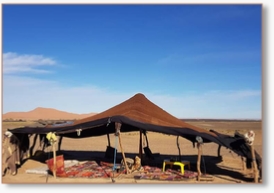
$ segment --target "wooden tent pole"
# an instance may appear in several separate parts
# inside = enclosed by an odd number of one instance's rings
[[[201,144],[199,143],[197,143],[198,152],[197,167],[198,176],[196,177],[198,177],[197,180],[200,181],[201,172],[200,168],[201,154]]]
[[[53,174],[55,179],[56,177],[56,152],[55,143],[54,141],[52,145],[53,151],[53,163],[54,167],[53,168]]]
[[[117,134],[119,138],[119,142],[122,155],[124,163],[125,163],[126,170],[126,174],[129,174],[129,171],[128,166],[126,161],[124,152],[122,146],[122,142],[120,134],[121,123],[115,123],[116,134]]]
[[[140,130],[140,134],[139,147],[139,156],[141,160],[142,158],[142,151],[143,153],[142,149],[143,151],[142,142],[142,130]]]
[[[181,154],[179,142],[179,136],[177,136],[177,147],[179,151],[179,161],[181,161]]]

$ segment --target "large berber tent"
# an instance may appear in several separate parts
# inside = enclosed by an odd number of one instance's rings
[[[155,132],[182,137],[192,142],[193,144],[197,142],[195,137],[200,136],[204,143],[208,143],[213,142],[221,146],[228,148],[240,156],[245,157],[248,162],[252,162],[252,157],[250,147],[246,142],[244,136],[236,132],[234,136],[222,134],[212,130],[207,130],[188,124],[165,111],[149,100],[142,94],[138,93],[127,100],[109,109],[93,116],[78,120],[69,123],[63,124],[47,125],[43,127],[27,127],[11,129],[9,131],[16,135],[28,134],[46,134],[50,132],[54,133],[58,136],[70,138],[81,138],[104,135],[108,135],[116,132],[116,126],[118,122],[121,125],[120,132],[130,132],[134,131],[151,132]],[[256,162],[260,169],[262,162],[260,155],[255,151]]]

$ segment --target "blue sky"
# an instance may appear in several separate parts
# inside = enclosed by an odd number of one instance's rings
[[[29,111],[37,107],[45,107],[77,113],[101,112],[129,98],[137,93],[142,93],[150,100],[171,114],[179,118],[214,118],[237,119],[261,119],[262,107],[262,47],[262,12],[261,5],[2,5],[3,59],[3,113],[14,111]]]

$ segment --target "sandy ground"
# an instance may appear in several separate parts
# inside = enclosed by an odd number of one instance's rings
[[[204,180],[199,182],[193,179],[179,182],[171,181],[141,180],[136,180],[130,175],[121,175],[115,179],[115,184],[150,184],[159,183],[163,184],[182,183],[226,184],[231,184],[240,183],[244,184],[253,183],[252,172],[249,168],[245,172],[240,157],[226,148],[221,148],[222,160],[217,159],[217,153],[218,145],[213,143],[207,143],[202,146],[204,162],[200,164],[207,166],[201,168],[202,173],[207,174],[211,176],[212,181],[208,181]],[[109,178],[86,179],[82,178],[55,178],[51,175],[33,174],[27,174],[26,169],[34,168],[40,166],[44,166],[46,164],[29,158],[18,170],[18,173],[15,177],[8,174],[2,177],[2,184],[33,184],[37,183],[42,184],[52,184],[56,183],[69,184],[78,184],[82,183],[95,184],[113,184],[112,180]],[[206,121],[190,121],[189,123],[205,129],[212,129],[224,134],[234,135],[232,134],[237,130],[243,134],[252,129],[256,135],[254,146],[255,150],[261,155],[263,160],[262,126],[261,122],[237,122],[225,121],[221,122],[213,121],[212,122]],[[94,137],[81,139],[72,139],[64,138],[61,149],[66,152],[75,151],[81,161],[89,160],[91,155],[104,156],[105,151],[108,144],[107,140],[107,136],[102,136],[98,137]],[[149,146],[152,152],[161,155],[156,159],[160,162],[154,163],[161,168],[161,159],[175,157],[179,155],[176,140],[176,136],[173,136],[149,132],[148,134]],[[121,135],[123,147],[126,157],[133,157],[139,153],[139,133],[135,132],[130,133],[122,133]],[[197,148],[194,148],[191,142],[183,138],[179,138],[180,149],[182,158],[190,161],[192,165],[193,171],[196,171],[197,152],[198,152]],[[19,122],[12,126],[12,123],[2,123],[2,130],[9,128],[19,127]],[[115,139],[114,135],[110,135],[111,146],[114,147],[115,143]],[[40,146],[36,145],[34,150],[40,150]],[[49,147],[46,151],[52,151]],[[118,154],[120,152],[120,148],[118,148]],[[26,125],[31,123],[22,123]],[[121,157],[120,153],[117,157]]]

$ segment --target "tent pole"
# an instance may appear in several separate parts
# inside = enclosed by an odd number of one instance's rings
[[[200,181],[201,172],[200,168],[201,154],[201,144],[199,143],[197,143],[198,153],[197,165],[198,179],[197,177],[198,181]]]
[[[141,128],[139,133],[140,133],[139,147],[139,156],[142,160],[142,148],[143,150],[142,143],[142,131]]]
[[[147,147],[149,147],[148,137],[147,136],[146,131],[145,133],[146,143]]]
[[[179,136],[177,136],[177,147],[179,151],[179,161],[181,161],[181,153],[179,143]]]
[[[58,149],[58,151],[61,151],[61,147],[63,136],[59,136]]]
[[[108,144],[109,148],[111,144],[110,145],[110,140],[109,133],[107,133]]]
[[[122,146],[121,137],[119,133],[119,140],[121,151],[125,165],[127,174],[129,174],[129,171],[128,166],[126,162],[125,156]]]
[[[30,156],[31,158],[33,155],[33,151],[37,141],[38,134],[35,134],[34,137],[32,146],[29,148]]]
[[[221,145],[219,145],[218,148],[218,157],[221,157],[220,153],[221,149]]]
[[[53,159],[54,163],[52,164],[54,164],[53,171],[54,178],[56,179],[56,152],[55,143],[54,141],[52,145],[53,151],[53,157],[54,161]]]
[[[122,147],[122,143],[120,133],[121,123],[115,123],[116,135],[118,135],[119,139],[119,142],[122,155],[124,163],[125,163],[126,170],[126,174],[129,174],[129,171],[128,166],[126,161],[124,152]]]

